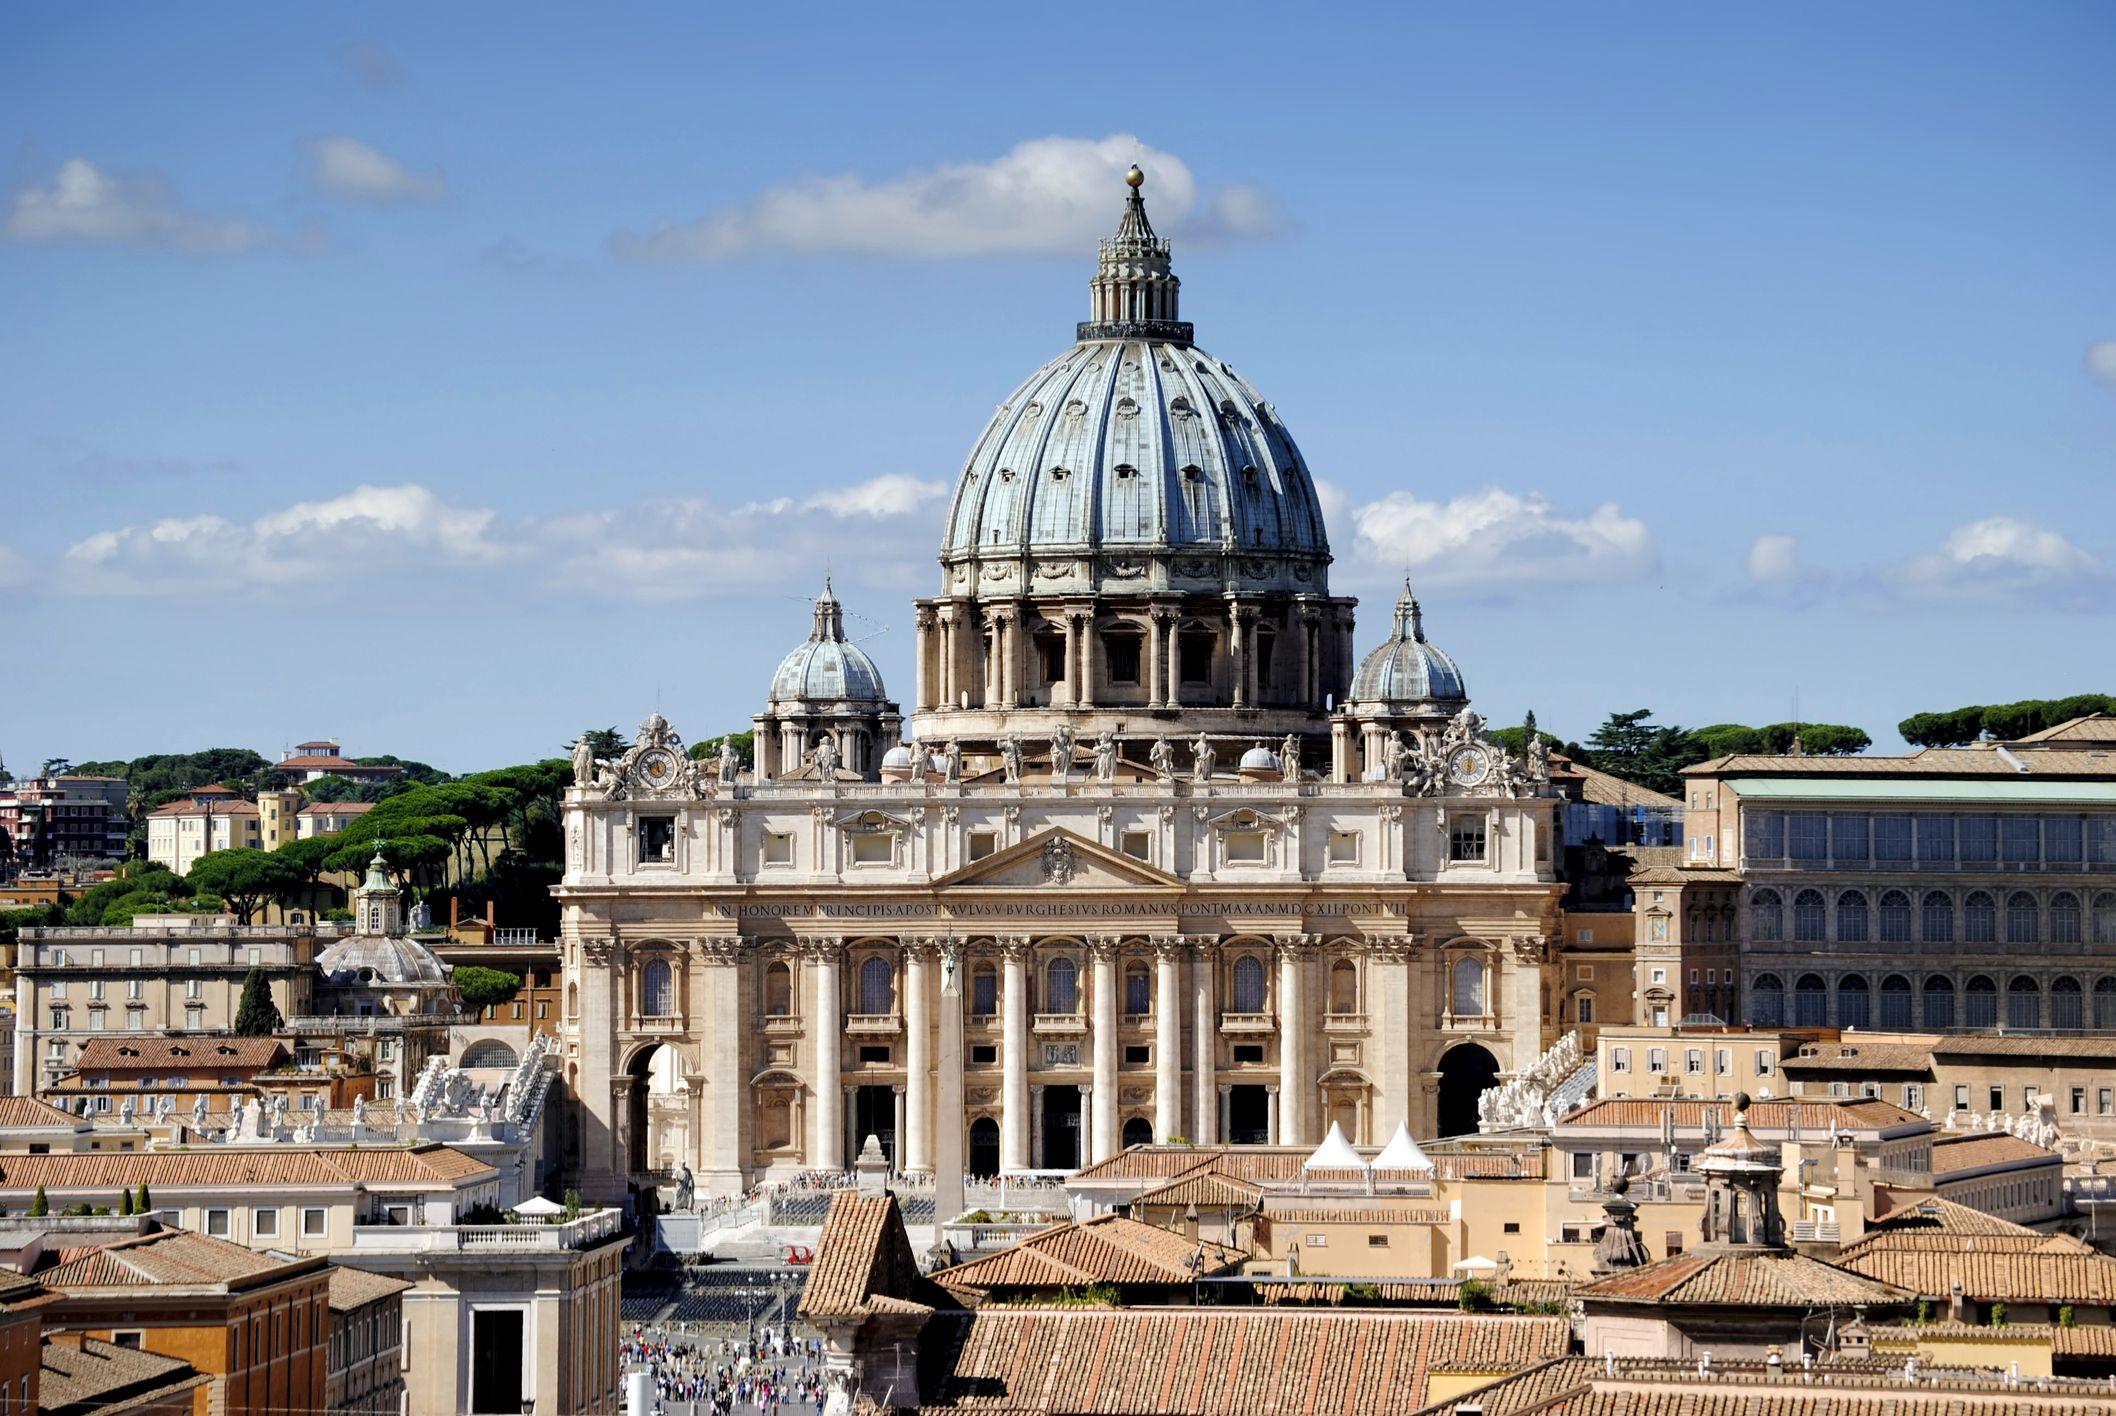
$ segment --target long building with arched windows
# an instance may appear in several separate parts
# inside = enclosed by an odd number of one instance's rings
[[[696,760],[658,713],[616,761],[576,747],[562,880],[565,1071],[579,1104],[572,1158],[591,1196],[689,1171],[711,1192],[805,1169],[838,1170],[872,1136],[900,1170],[929,1171],[945,1149],[973,1172],[1073,1169],[1141,1140],[1313,1143],[1332,1125],[1371,1145],[1405,1122],[1420,1136],[1475,1129],[1479,1094],[1542,1054],[1558,924],[1558,800],[1539,750],[1518,763],[1487,739],[1456,662],[1432,643],[1407,586],[1375,648],[1356,651],[1353,599],[1331,593],[1329,541],[1312,475],[1273,404],[1192,338],[1166,244],[1152,231],[1135,169],[1118,229],[1101,247],[1088,322],[1001,404],[962,468],[942,531],[940,593],[919,602],[911,728],[826,587],[806,637],[778,666],[755,721],[753,765],[727,751]]]

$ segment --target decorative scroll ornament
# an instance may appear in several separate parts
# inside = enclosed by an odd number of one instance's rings
[[[1542,794],[1548,783],[1547,751],[1537,739],[1530,751],[1530,765],[1525,772],[1506,750],[1485,736],[1485,719],[1466,706],[1436,735],[1423,729],[1406,738],[1400,733],[1391,735],[1385,747],[1386,779],[1401,783],[1412,796],[1483,797],[1515,798]]]
[[[694,762],[687,756],[682,738],[672,730],[667,720],[656,711],[642,721],[633,745],[618,758],[595,760],[585,738],[575,743],[573,761],[576,782],[584,785],[583,770],[593,770],[592,790],[600,791],[605,801],[690,799],[714,796],[727,777],[726,757],[708,762]]]

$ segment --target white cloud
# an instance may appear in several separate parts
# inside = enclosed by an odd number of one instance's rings
[[[612,244],[626,258],[654,262],[716,262],[768,251],[851,254],[919,259],[1028,254],[1077,254],[1113,228],[1121,207],[1123,174],[1135,159],[1146,173],[1149,212],[1161,234],[1254,235],[1270,230],[1275,216],[1267,196],[1253,187],[1230,187],[1215,193],[1200,207],[1198,182],[1181,159],[1120,134],[1098,140],[1057,136],[1028,140],[989,162],[950,164],[876,181],[848,175],[802,179],[688,222],[663,222],[647,232],[620,232]]]
[[[399,87],[403,81],[403,73],[394,56],[387,48],[375,43],[362,41],[347,44],[339,52],[340,60],[362,87],[375,92],[390,90]]]
[[[359,487],[338,497],[293,504],[240,521],[214,514],[177,517],[101,531],[80,539],[60,557],[58,587],[82,594],[155,595],[203,589],[252,590],[294,587],[325,600],[429,588],[448,573],[534,593],[555,584],[602,599],[659,602],[730,596],[813,592],[827,565],[851,568],[868,584],[909,587],[930,576],[938,533],[929,507],[948,492],[945,484],[887,473],[856,484],[732,507],[704,499],[663,499],[602,511],[506,522],[489,508],[457,505],[416,484]]]
[[[510,549],[491,537],[496,515],[490,509],[453,507],[424,487],[411,484],[393,487],[361,486],[337,498],[296,504],[243,523],[212,514],[172,518],[95,533],[70,546],[62,561],[62,584],[78,592],[108,594],[158,594],[180,588],[252,588],[299,585],[315,591],[360,582],[390,571],[490,565],[510,557]]]
[[[2060,534],[2018,517],[1997,514],[1963,525],[1949,534],[1938,549],[1912,558],[1897,569],[1896,579],[1909,593],[1930,598],[2003,598],[2027,594],[2047,601],[2106,581],[2107,571],[2102,562]]]
[[[1756,536],[1747,555],[1746,566],[1750,579],[1760,585],[1779,586],[1792,581],[1800,572],[1797,539],[1789,534],[1773,533]]]
[[[2116,341],[2101,341],[2089,345],[2086,354],[2086,361],[2090,372],[2098,379],[2116,388]]]
[[[49,185],[30,184],[19,189],[3,229],[6,239],[28,243],[115,245],[174,249],[199,254],[227,254],[246,250],[263,242],[264,233],[244,221],[204,217],[178,205],[163,179],[154,173],[121,175],[103,171],[82,157],[66,160]]]
[[[312,179],[319,190],[345,200],[380,205],[435,201],[446,195],[445,177],[439,169],[415,173],[367,143],[349,136],[335,135],[317,140],[312,146]]]
[[[1622,582],[1647,574],[1658,562],[1658,550],[1645,524],[1607,503],[1582,516],[1567,516],[1539,494],[1522,495],[1493,487],[1444,502],[1427,502],[1402,491],[1360,506],[1352,514],[1359,550],[1365,558],[1392,571],[1405,570],[1420,584],[1502,590],[1509,587]]]

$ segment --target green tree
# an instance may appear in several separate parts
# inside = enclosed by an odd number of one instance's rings
[[[511,972],[483,966],[465,964],[457,966],[453,972],[452,979],[466,1006],[482,1011],[485,1007],[510,1001],[523,985],[521,977]]]
[[[284,1020],[272,997],[263,968],[252,966],[245,977],[234,1023],[234,1031],[237,1036],[254,1037],[272,1036],[281,1028]]]
[[[72,774],[73,765],[69,758],[57,757],[43,760],[37,775],[45,778]]]
[[[195,889],[219,894],[243,926],[250,924],[267,902],[286,900],[310,881],[298,862],[281,854],[251,847],[240,847],[207,853],[194,862],[187,877]]]
[[[307,783],[302,788],[304,798],[309,802],[329,804],[334,803],[353,802],[361,800],[361,785],[347,778],[330,773]]]
[[[122,1187],[117,1209],[117,1214],[121,1216],[128,1216],[134,1213],[132,1193],[130,1187]]]
[[[148,1185],[143,1181],[138,1188],[135,1203],[135,1212],[142,1214],[153,1213],[153,1208],[150,1198]]]
[[[754,762],[754,730],[746,730],[725,734],[692,744],[688,750],[688,756],[695,760],[708,760],[717,758],[721,744],[726,741],[734,746],[739,762],[746,767]]]
[[[1872,746],[1871,737],[1863,730],[1853,726],[1821,723],[1788,723],[1770,724],[1759,730],[1767,752],[1782,753],[1789,751],[1796,735],[1805,754],[1821,756],[1854,755]]]
[[[595,756],[599,758],[612,758],[620,756],[630,747],[630,743],[615,726],[605,728],[585,730],[585,735]],[[569,742],[562,746],[569,758],[573,745]]]
[[[49,1200],[44,1186],[40,1183],[36,1188],[30,1205],[27,1212],[29,1217],[38,1218],[49,1216],[50,1211]]]

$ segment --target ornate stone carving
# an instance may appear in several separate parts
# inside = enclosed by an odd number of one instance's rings
[[[1076,743],[1075,731],[1068,726],[1061,725],[1053,730],[1050,745],[1052,773],[1062,781],[1069,777]]]
[[[1113,733],[1105,730],[1098,738],[1094,746],[1094,777],[1099,782],[1114,781],[1119,752],[1117,741]]]
[[[1216,764],[1216,752],[1207,735],[1201,731],[1195,739],[1193,745],[1193,780],[1200,782],[1209,781],[1213,775]]]
[[[1166,736],[1155,738],[1150,750],[1149,760],[1158,780],[1166,785],[1175,781],[1175,754],[1172,746]]]
[[[945,782],[956,783],[962,781],[963,754],[960,741],[951,739],[946,742],[942,755],[943,770],[942,777]]]
[[[1010,734],[999,743],[999,752],[1004,781],[1009,784],[1020,783],[1022,775],[1022,746],[1019,734]]]
[[[1060,885],[1070,884],[1077,870],[1076,854],[1069,841],[1062,837],[1053,837],[1044,848],[1042,862],[1044,879],[1048,882]]]
[[[1569,1031],[1512,1080],[1478,1095],[1479,1130],[1484,1132],[1524,1129],[1544,1129],[1554,1124],[1579,1098],[1570,1097],[1560,1086],[1578,1070],[1584,1058],[1578,1033]]]

